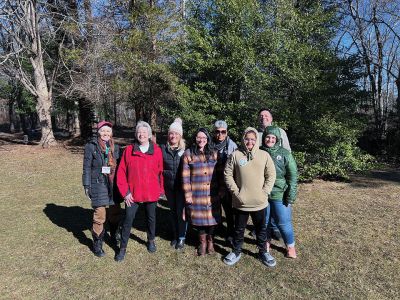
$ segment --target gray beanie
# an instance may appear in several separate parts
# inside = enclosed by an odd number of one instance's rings
[[[169,132],[175,132],[183,136],[182,119],[178,117],[174,121],[169,127],[168,133]]]
[[[215,128],[222,128],[227,129],[228,125],[227,124],[224,120],[217,120],[214,125]]]

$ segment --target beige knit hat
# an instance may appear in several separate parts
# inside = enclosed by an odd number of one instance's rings
[[[178,117],[174,121],[169,127],[168,133],[169,132],[175,132],[183,136],[182,119]]]

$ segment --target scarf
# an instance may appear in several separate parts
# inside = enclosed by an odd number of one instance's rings
[[[223,141],[222,142],[216,141],[214,144],[215,151],[216,150],[219,152],[227,146],[228,138],[228,137]]]
[[[110,173],[108,174],[107,175],[109,179],[110,184],[112,185],[114,181],[116,166],[116,162],[114,158],[114,144],[113,139],[110,139],[108,143],[104,142],[99,136],[98,141],[100,148],[103,156],[104,155],[105,156],[107,148],[109,149],[107,155],[106,159],[107,163],[107,166],[110,167]]]

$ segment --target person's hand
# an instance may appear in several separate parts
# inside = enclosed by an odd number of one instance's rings
[[[186,209],[184,208],[182,212],[182,217],[183,221],[186,221]]]
[[[192,204],[193,202],[192,198],[190,197],[191,198],[186,198],[185,200],[186,204]]]
[[[84,189],[85,195],[90,201],[91,199],[90,194],[89,187],[85,186]]]
[[[130,207],[132,202],[134,202],[134,201],[133,197],[131,193],[127,194],[124,198],[124,199],[126,206]]]
[[[293,201],[288,201],[290,200],[286,199],[283,201],[283,203],[286,207],[290,207],[293,203]]]

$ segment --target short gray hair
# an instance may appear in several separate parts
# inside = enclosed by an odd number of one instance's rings
[[[138,121],[135,130],[135,136],[137,139],[137,133],[141,127],[143,127],[147,129],[148,131],[149,136],[149,140],[153,139],[152,138],[152,131],[151,127],[147,122],[143,121]]]
[[[227,123],[225,122],[227,121],[222,120],[218,120],[214,123],[214,127],[217,128],[222,128],[227,129],[228,127]]]

